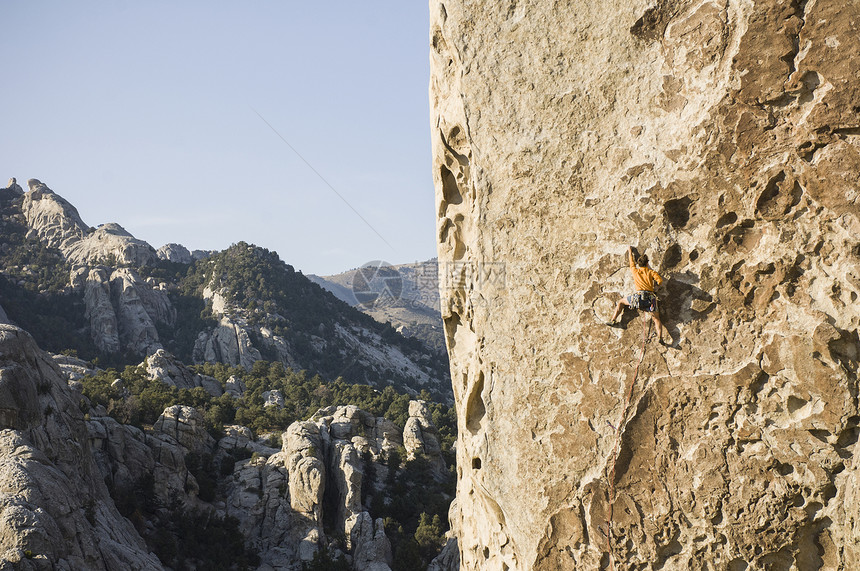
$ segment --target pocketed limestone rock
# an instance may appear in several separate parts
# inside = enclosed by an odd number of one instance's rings
[[[641,568],[686,569],[852,569],[860,543],[856,534],[857,456],[860,330],[860,156],[857,59],[860,6],[855,2],[711,1],[508,2],[433,0],[430,7],[431,117],[441,303],[458,417],[458,509],[452,516],[464,570]],[[657,292],[670,346],[646,342],[634,309],[624,312],[620,329],[605,327],[616,303],[631,287],[626,256],[629,245],[650,256],[651,266],[668,280]]]

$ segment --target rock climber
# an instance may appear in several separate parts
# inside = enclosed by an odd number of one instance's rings
[[[648,316],[655,324],[656,331],[661,344],[667,344],[664,340],[664,328],[659,316],[658,298],[655,292],[655,286],[663,283],[663,278],[655,271],[648,266],[648,255],[641,254],[635,264],[632,247],[628,246],[629,267],[634,279],[636,291],[618,301],[615,310],[609,323],[612,326],[619,326],[616,322],[624,307],[629,306],[646,312]],[[643,323],[643,335],[646,335],[650,323],[647,318]]]

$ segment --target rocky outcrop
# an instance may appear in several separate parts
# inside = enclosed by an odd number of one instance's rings
[[[95,374],[95,371],[88,362],[78,358],[66,355],[51,355],[53,362],[57,365],[67,382],[78,381],[86,376]]]
[[[226,505],[226,513],[238,519],[240,528],[249,546],[260,556],[262,569],[300,569],[300,560],[298,556],[294,536],[295,516],[292,511],[289,498],[288,473],[283,453],[278,452],[269,456],[259,456],[237,463],[228,486],[229,490]]]
[[[423,456],[427,458],[433,468],[437,478],[444,478],[447,473],[446,463],[442,457],[437,428],[433,422],[429,410],[428,403],[424,401],[409,401],[409,417],[405,424],[403,434],[403,444],[410,460],[418,456]]]
[[[154,249],[147,243],[134,237],[121,226],[115,223],[106,223],[101,225],[64,253],[72,263],[91,264],[106,263],[114,265],[139,267],[153,262],[156,258]]]
[[[458,544],[456,538],[450,537],[437,557],[433,559],[427,568],[427,571],[460,571],[460,562]]]
[[[229,317],[221,317],[219,326],[210,331],[201,331],[196,341],[193,352],[193,358],[195,362],[225,363],[233,365],[238,365],[250,370],[254,362],[262,359],[260,352],[252,343],[247,330],[234,322]]]
[[[301,561],[311,561],[324,537],[322,530],[322,502],[326,478],[326,466],[322,454],[322,444],[319,427],[311,422],[292,424],[285,434],[284,444],[287,460],[289,494],[291,509],[297,515],[293,531],[296,540],[297,552]]]
[[[74,265],[95,265],[107,263],[111,264],[141,266],[153,261],[156,257],[154,249],[147,243],[134,237],[117,224],[111,223],[92,229],[84,223],[74,206],[36,179],[28,180],[29,192],[24,195],[22,208],[27,224],[38,238],[48,246],[60,249],[65,257]]]
[[[111,298],[112,304],[116,311],[116,318],[121,345],[139,353],[150,354],[162,348],[155,323],[160,316],[162,321],[169,318],[171,306],[165,295],[150,289],[137,275],[134,271],[127,268],[121,268],[114,271],[110,280]]]
[[[262,392],[262,395],[261,395],[264,400],[264,407],[268,407],[273,406],[279,408],[284,408],[284,398],[280,390],[275,390]]]
[[[453,516],[464,569],[658,568],[663,569],[820,568],[847,571],[858,561],[858,406],[860,218],[857,59],[860,10],[855,2],[704,1],[506,3],[436,0],[431,2],[431,102],[441,301],[458,415],[458,510]],[[630,290],[625,255],[628,244],[637,247],[667,279],[660,307],[673,342],[669,348],[642,342],[638,321],[627,311],[621,330],[604,326],[617,299]]]
[[[183,245],[175,243],[167,243],[156,251],[158,259],[176,263],[189,264],[193,262],[194,260],[190,251]]]
[[[112,271],[109,278],[106,268],[98,268],[74,270],[70,279],[74,287],[83,289],[87,317],[90,323],[90,333],[96,345],[103,351],[110,353],[125,349],[144,354],[150,354],[162,348],[159,338],[156,324],[174,325],[176,312],[165,291],[144,280],[134,271],[128,268],[120,268]]]
[[[90,333],[94,342],[99,349],[108,353],[115,353],[121,349],[116,312],[111,297],[110,283],[104,269],[97,268],[89,270],[84,287],[84,298],[86,306],[86,316],[90,322]]]
[[[364,511],[357,515],[349,537],[350,543],[354,548],[352,567],[357,571],[390,571],[393,558],[390,543],[385,533],[383,521],[380,517],[374,521],[370,516],[368,512]]]
[[[30,188],[21,202],[21,211],[29,229],[28,236],[37,238],[48,247],[59,249],[71,266],[70,283],[72,289],[83,294],[86,305],[86,317],[90,323],[90,333],[95,344],[102,352],[113,353],[125,350],[148,355],[161,347],[155,324],[173,325],[177,314],[167,295],[167,284],[158,282],[152,278],[144,280],[130,266],[141,267],[156,259],[154,250],[146,243],[133,237],[117,224],[105,224],[94,230],[87,226],[72,205],[35,178],[27,182]]]
[[[225,392],[229,394],[235,398],[239,398],[243,396],[246,389],[245,384],[243,380],[235,376],[230,376],[225,385]]]
[[[38,349],[28,334],[12,326],[0,325],[0,468],[0,570],[68,569],[97,570],[127,569],[148,570],[161,568],[158,559],[148,551],[131,523],[118,513],[92,459],[86,427],[78,405],[56,366],[48,356]]]
[[[194,373],[185,366],[172,355],[163,349],[159,349],[147,358],[143,364],[150,379],[157,379],[169,385],[182,389],[193,389],[201,386],[206,392],[215,397],[220,396],[224,391],[216,379],[210,376]]]
[[[211,451],[215,443],[204,427],[203,417],[195,408],[182,405],[174,405],[166,409],[153,426],[153,432],[169,436],[189,452],[200,453]]]
[[[322,408],[311,421],[293,423],[284,436],[284,451],[289,472],[290,499],[293,511],[297,514],[295,536],[298,541],[300,558],[304,561],[311,560],[319,544],[325,540],[322,524],[323,497],[331,498],[328,509],[335,509],[336,529],[342,532],[347,539],[347,547],[352,553],[354,568],[378,571],[390,570],[391,560],[390,543],[384,533],[381,520],[374,521],[361,503],[364,468],[362,454],[368,454],[377,474],[387,473],[382,461],[401,445],[402,440],[397,426],[383,418],[376,418],[353,406]]]
[[[11,195],[16,196],[20,196],[24,194],[24,192],[20,185],[17,182],[16,178],[12,176],[9,180],[5,189]]]
[[[201,508],[198,498],[199,484],[189,469],[186,461],[190,454],[211,454],[215,447],[215,442],[205,430],[201,414],[192,407],[177,405],[166,409],[149,432],[145,432],[133,426],[122,424],[107,416],[93,416],[88,422],[89,437],[102,477],[120,497],[140,488],[143,478],[151,478],[152,494],[155,501],[162,506],[169,506],[178,499],[188,510]]]
[[[83,362],[64,356],[50,357],[38,350],[29,335],[12,326],[0,326],[0,517],[0,569],[161,569],[161,563],[148,552],[136,529],[150,541],[159,542],[158,523],[189,514],[205,514],[205,519],[235,517],[248,549],[260,556],[260,568],[299,571],[322,545],[337,553],[342,549],[355,570],[390,571],[393,553],[381,519],[372,520],[363,501],[362,487],[371,486],[372,493],[382,492],[387,475],[386,458],[402,446],[402,434],[395,424],[352,407],[322,408],[311,421],[294,423],[284,435],[282,449],[269,447],[270,440],[254,439],[249,428],[228,425],[217,442],[206,429],[203,415],[193,407],[178,405],[167,407],[150,429],[122,424],[105,415],[104,407],[91,407],[85,420],[79,407],[84,395],[70,390],[58,364],[85,369]],[[188,386],[192,382],[166,352],[158,352],[147,361],[153,377]],[[335,537],[326,537],[323,522],[334,522]],[[133,523],[119,515],[115,505],[124,505]],[[122,379],[113,384],[122,391]],[[368,468],[375,476],[366,478]]]

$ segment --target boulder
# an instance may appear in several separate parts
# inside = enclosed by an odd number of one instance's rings
[[[195,373],[188,369],[170,353],[162,349],[158,350],[148,357],[143,364],[150,379],[157,379],[168,385],[183,389],[190,389],[201,387],[213,397],[218,397],[224,392],[217,380],[212,377]]]
[[[263,392],[261,396],[265,401],[263,406],[266,407],[274,406],[278,408],[284,408],[284,398],[280,390],[272,390]]]
[[[364,511],[357,515],[349,533],[349,541],[353,548],[353,568],[357,571],[390,571],[393,560],[390,542],[385,533],[383,520],[379,517],[374,521],[368,512]]]
[[[235,376],[232,376],[227,380],[225,388],[225,392],[229,394],[235,398],[240,398],[243,396],[246,389],[244,382],[239,378]]]
[[[168,243],[157,250],[156,253],[158,259],[175,263],[188,264],[192,263],[194,260],[191,253],[185,246],[175,243]]]

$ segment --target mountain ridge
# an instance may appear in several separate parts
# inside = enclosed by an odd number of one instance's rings
[[[0,276],[0,302],[9,320],[25,326],[47,347],[57,352],[71,348],[88,358],[100,355],[129,365],[165,347],[186,362],[222,362],[250,367],[264,357],[291,367],[383,387],[390,384],[416,393],[426,388],[440,398],[451,399],[445,358],[341,302],[266,249],[240,242],[221,252],[189,251],[181,245],[167,244],[158,251],[112,222],[95,228],[88,227],[74,206],[37,179],[29,179],[27,193],[13,179],[0,193],[4,227],[2,251],[6,264]],[[44,314],[49,300],[62,310]],[[62,331],[74,332],[64,342]]]

